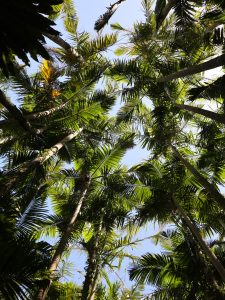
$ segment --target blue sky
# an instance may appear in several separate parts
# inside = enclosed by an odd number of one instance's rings
[[[92,37],[98,36],[94,29],[94,25],[97,19],[106,11],[106,8],[116,1],[97,0],[93,1],[87,0],[78,0],[74,1],[79,19],[79,31],[86,31],[90,33]],[[122,2],[120,6],[103,30],[102,34],[112,32],[110,28],[110,24],[119,23],[125,28],[132,29],[134,22],[143,19],[144,15],[143,13],[143,9],[141,4],[141,0],[127,0],[124,2]],[[125,156],[122,162],[129,167],[140,162],[144,158],[148,158],[148,152],[144,149],[142,149],[138,146],[133,149],[129,150]],[[110,52],[110,56],[113,57],[113,53]],[[120,99],[118,99],[117,103],[120,104]],[[117,105],[117,109],[120,107]]]
[[[115,1],[97,0],[93,1],[87,0],[76,0],[75,3],[76,8],[79,19],[79,31],[86,31],[90,33],[92,38],[98,35],[94,30],[94,24],[98,17],[104,13],[109,5]],[[102,34],[111,32],[110,28],[110,24],[118,22],[124,27],[128,29],[132,28],[134,21],[140,20],[144,17],[140,0],[127,0],[122,3],[117,11],[110,20],[109,25],[105,27]],[[81,274],[85,265],[85,253],[77,250],[72,252],[70,259],[73,263],[76,271],[73,280],[81,285],[84,278]],[[129,167],[138,163],[148,156],[148,152],[138,146],[133,149],[128,151],[128,152],[122,162]],[[139,256],[150,251],[155,252],[159,252],[159,247],[153,245],[153,244],[149,239],[142,242],[134,248],[130,248],[129,251],[134,255]],[[142,239],[148,236],[153,235],[159,230],[151,223],[140,231],[134,239]],[[128,260],[126,260],[119,274],[120,277],[126,287],[130,287],[134,282],[129,282],[127,270],[130,266]],[[119,280],[115,274],[111,274],[111,278],[114,280]],[[62,26],[59,26],[59,30],[63,32]],[[118,99],[118,108],[119,108],[120,99]],[[109,54],[113,56],[113,54]]]
[[[91,37],[95,37],[98,35],[94,30],[94,24],[98,17],[105,12],[107,7],[115,1],[101,0],[89,1],[91,0],[74,0],[79,20],[79,25],[78,27],[80,32],[85,31],[91,34]],[[143,12],[140,0],[127,0],[121,4],[121,5],[117,11],[110,20],[109,24],[103,30],[102,34],[111,32],[110,25],[111,24],[119,22],[124,27],[128,29],[132,28],[134,22],[143,18]],[[73,277],[66,279],[74,281],[79,284],[82,284],[84,277],[83,277],[86,258],[85,252],[74,250],[68,260],[73,263],[73,270],[72,268]],[[138,146],[133,149],[128,151],[122,162],[129,167],[140,162],[149,156],[147,150],[142,149]],[[147,252],[158,252],[160,247],[153,245],[149,238],[139,244],[140,245],[129,249],[130,253],[134,255],[139,256]],[[133,239],[143,239],[157,233],[159,229],[151,223],[140,231]],[[130,265],[128,260],[126,260],[118,274],[122,280],[125,287],[132,287],[130,286],[136,282],[129,282],[128,274],[127,270],[129,269]],[[39,63],[33,61],[29,70],[29,73],[33,73],[39,67]],[[68,36],[63,34],[64,29],[60,20],[56,27],[63,35],[64,37]],[[12,91],[8,91],[8,94],[15,103],[17,103],[17,98]],[[114,280],[118,280],[118,277],[114,273],[109,276]],[[48,45],[51,45],[55,46],[51,41],[47,41]],[[117,100],[117,107],[119,109],[120,99]],[[48,241],[51,243],[55,244],[55,239]],[[109,55],[113,57],[112,50]],[[148,287],[145,291],[149,291]]]
[[[76,7],[80,22],[79,29],[87,31],[96,35],[93,29],[94,28],[94,24],[97,19],[101,15],[106,11],[106,7],[115,2],[114,0],[111,1],[107,0],[96,0],[92,1],[88,0],[75,0],[74,2]],[[118,22],[126,28],[131,28],[135,20],[141,19],[143,13],[140,0],[127,0],[121,3],[120,7],[112,17],[109,23],[114,23]],[[107,26],[104,30],[103,33],[107,32],[111,29]]]

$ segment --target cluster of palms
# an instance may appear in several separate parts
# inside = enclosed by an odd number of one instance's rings
[[[141,288],[146,283],[154,285],[154,292],[147,299],[224,299],[225,275],[224,223],[225,199],[220,189],[224,183],[224,90],[224,77],[222,67],[219,78],[207,80],[200,73],[225,65],[223,30],[219,26],[223,24],[225,3],[221,1],[196,1],[195,6],[191,1],[171,0],[166,2],[158,0],[153,10],[151,1],[143,0],[146,20],[135,24],[133,30],[127,30],[117,23],[112,26],[117,34],[101,35],[92,40],[87,32],[79,33],[77,29],[77,18],[71,0],[59,5],[59,15],[63,15],[65,27],[70,34],[72,42],[68,43],[57,35],[46,34],[60,47],[49,49],[53,61],[44,60],[36,74],[28,76],[25,69],[12,61],[13,71],[8,79],[2,78],[1,102],[0,139],[1,169],[0,174],[0,225],[1,229],[0,246],[1,257],[0,270],[0,297],[4,299],[80,299],[84,300],[105,299],[144,299]],[[154,221],[172,226],[174,230],[166,230],[153,237],[165,251],[160,254],[148,253],[138,259],[127,252],[126,247],[136,243],[132,236],[143,224]],[[86,250],[87,256],[83,286],[60,282],[60,270],[63,264],[63,259],[76,245]],[[126,290],[117,283],[111,283],[104,268],[114,269],[115,261],[120,265],[124,257],[131,259],[133,264],[129,271],[131,279],[137,282],[134,289]],[[128,149],[132,148],[136,143],[149,150],[149,159],[129,169],[121,165],[121,160]],[[117,53],[126,55],[127,59],[118,59],[112,62],[101,53],[114,44],[120,34],[126,36],[127,44],[119,47]],[[119,0],[96,22],[97,30],[101,29],[123,1]],[[109,112],[119,95],[123,102],[116,117],[110,117]],[[17,106],[7,97],[5,89],[12,87],[16,93]],[[48,241],[48,237],[56,237],[57,241],[53,246]],[[100,283],[105,276],[108,288]],[[49,213],[47,206],[50,201],[53,214]],[[213,111],[201,106],[213,105]]]

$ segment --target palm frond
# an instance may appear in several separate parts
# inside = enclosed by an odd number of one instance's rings
[[[175,267],[173,260],[169,256],[161,254],[154,254],[148,253],[143,256],[142,256],[137,265],[133,266],[129,271],[130,277],[131,280],[135,280],[139,283],[146,283],[150,284],[159,285],[163,283],[163,274],[167,270],[168,266],[173,266]]]
[[[35,196],[31,201],[29,205],[26,207],[25,211],[20,214],[17,218],[16,227],[16,235],[20,235],[23,234],[25,235],[32,234],[36,231],[41,227],[43,223],[45,223],[48,218],[48,211],[45,204],[44,204],[39,190],[39,195]]]
[[[112,16],[116,11],[121,3],[126,0],[118,0],[118,1],[108,7],[107,11],[102,15],[99,18],[95,23],[94,29],[98,32],[106,25]]]
[[[133,137],[134,139],[134,135],[132,132],[131,134],[127,134],[121,137],[117,143],[117,144],[112,147],[103,146],[103,147],[98,149],[97,152],[98,153],[99,165],[93,169],[92,177],[97,171],[104,169],[107,166],[116,168],[121,159],[124,155],[126,151],[134,146]]]

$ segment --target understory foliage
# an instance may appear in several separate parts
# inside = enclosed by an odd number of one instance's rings
[[[0,299],[68,300],[185,299],[225,299],[225,200],[224,195],[225,173],[225,112],[224,67],[225,63],[224,42],[225,2],[213,0],[199,1],[170,0],[142,1],[143,20],[134,23],[133,29],[123,28],[119,23],[111,24],[111,33],[104,34],[104,28],[123,5],[127,5],[128,1],[122,0],[115,2],[96,20],[95,28],[99,33],[94,39],[88,32],[78,32],[79,21],[73,2],[69,0],[59,1],[53,0],[48,5],[41,1],[34,1],[28,6],[26,1],[17,5],[8,0],[4,7],[12,6],[11,15],[16,11],[29,17],[26,21],[17,15],[21,23],[12,31],[5,25],[12,35],[5,40],[4,27],[0,32],[0,66],[2,70],[0,97],[0,282]],[[16,56],[26,64],[30,63],[27,54],[36,59],[39,54],[43,58],[34,74],[27,74],[27,68],[16,61]],[[159,251],[152,253],[150,245],[142,257],[137,257],[132,249],[149,239],[158,246]],[[148,158],[134,165],[128,152],[135,147],[137,157],[141,148],[148,152]],[[69,36],[67,41],[52,26],[60,17]],[[154,236],[138,234],[143,228],[150,228],[155,224],[161,229]],[[132,282],[132,287],[128,288],[120,276],[126,272]],[[49,49],[44,49],[45,37],[50,38],[55,44]],[[114,59],[104,54],[112,46],[116,49]],[[80,270],[80,251],[86,256],[82,260],[86,266]],[[220,68],[215,76],[210,75],[215,68]],[[20,37],[25,23],[26,29],[23,34],[27,39]],[[117,115],[111,116],[116,107]],[[124,164],[124,156],[130,163]]]

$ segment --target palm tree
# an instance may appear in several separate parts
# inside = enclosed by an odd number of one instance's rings
[[[45,299],[47,295],[50,285],[62,256],[67,247],[68,243],[71,238],[77,222],[77,219],[81,211],[82,206],[90,201],[93,193],[93,187],[100,188],[102,183],[98,183],[98,179],[102,177],[107,168],[117,165],[128,148],[133,147],[133,134],[127,134],[119,138],[113,146],[101,144],[98,145],[99,149],[94,151],[91,149],[88,151],[87,145],[79,145],[80,148],[85,147],[85,152],[82,154],[80,153],[80,165],[77,166],[77,171],[65,172],[71,177],[72,175],[75,180],[75,185],[70,204],[73,208],[70,209],[71,213],[67,217],[66,224],[61,233],[60,239],[51,262],[48,268],[51,274],[50,279],[47,283],[45,282],[38,292],[37,299]]]
[[[78,33],[75,11],[70,0],[66,0],[58,7],[64,15],[64,23],[73,40],[70,44],[52,32],[43,33],[61,48],[50,50],[55,59],[54,63],[45,60],[35,76],[28,77],[24,68],[14,65],[14,74],[8,80],[16,90],[19,101],[15,106],[2,89],[0,93],[1,110],[0,131],[0,153],[3,165],[1,173],[0,205],[2,212],[0,219],[4,233],[2,238],[3,250],[2,257],[6,257],[6,268],[2,265],[2,283],[1,296],[5,298],[9,290],[13,299],[31,296],[44,300],[51,284],[57,282],[57,270],[64,254],[68,251],[72,242],[81,243],[88,253],[86,273],[81,298],[91,300],[98,295],[98,286],[105,267],[110,267],[117,257],[121,258],[119,251],[133,242],[130,238],[122,238],[114,232],[125,228],[133,208],[139,213],[135,219],[140,223],[150,220],[173,222],[181,227],[181,238],[171,251],[171,256],[149,256],[155,271],[155,265],[161,261],[162,273],[155,273],[162,282],[158,284],[158,288],[165,288],[166,297],[177,292],[178,297],[212,297],[207,285],[211,285],[213,290],[220,297],[220,289],[224,287],[225,274],[222,243],[224,234],[224,198],[218,189],[218,184],[223,183],[224,164],[223,151],[224,147],[223,128],[219,123],[224,124],[223,104],[217,112],[211,112],[197,106],[184,104],[188,99],[189,81],[172,80],[188,74],[196,75],[199,71],[223,64],[224,55],[208,60],[218,47],[213,45],[212,36],[204,43],[205,33],[201,22],[193,22],[195,15],[190,1],[157,1],[155,13],[151,12],[150,1],[144,1],[146,21],[135,24],[133,32],[124,30],[129,36],[129,44],[118,51],[131,55],[128,61],[118,60],[111,63],[100,53],[116,42],[117,35],[99,36],[92,41],[87,33]],[[127,170],[118,166],[122,156],[133,143],[134,134],[130,129],[130,124],[136,133],[136,139],[149,149],[152,161]],[[112,79],[126,79],[127,85],[122,91],[122,99],[127,102],[119,111],[116,123],[107,117],[107,113],[114,103],[118,94],[118,84],[112,85]],[[223,77],[209,84],[196,88],[192,98],[213,95],[217,98],[223,95]],[[38,200],[38,190],[43,188],[43,194],[51,195],[56,214],[48,217],[38,213],[46,199]],[[37,232],[50,231],[56,227],[59,239],[52,252],[50,245],[36,240]],[[124,0],[112,4],[97,26],[102,27]],[[97,90],[96,85],[104,75],[112,77],[103,90]],[[219,235],[220,241],[213,245],[207,243],[207,237],[212,231]],[[191,262],[203,273],[197,276],[196,283],[191,278]],[[202,140],[189,132],[189,124],[196,124]],[[186,158],[191,148],[197,158],[192,161]],[[81,239],[83,234],[87,226],[91,227],[88,238]],[[15,262],[14,247],[18,252],[22,262]],[[151,110],[144,103],[146,95],[151,101]],[[65,163],[74,163],[74,169],[65,169]],[[19,235],[16,227],[19,223],[25,232]],[[109,297],[117,297],[115,285]],[[33,259],[37,264],[33,268],[29,261]],[[24,270],[24,276],[19,276],[18,269]],[[222,36],[217,36],[213,39],[218,43]],[[192,81],[199,80],[201,76],[193,76]],[[208,25],[206,30],[214,30],[215,21],[212,28]],[[203,122],[203,117],[209,118],[210,122]],[[168,277],[160,276],[168,270]],[[20,245],[27,242],[27,249]],[[207,1],[207,11],[211,7]],[[126,127],[124,121],[130,123]],[[26,254],[29,259],[25,261]]]
[[[91,232],[87,240],[82,241],[82,245],[86,250],[88,255],[85,279],[83,284],[82,299],[94,299],[98,282],[103,271],[106,266],[112,268],[113,261],[118,257],[120,265],[123,258],[127,257],[131,258],[131,255],[127,254],[123,249],[128,246],[134,245],[139,242],[137,240],[131,241],[132,236],[130,214],[131,210],[134,209],[135,203],[140,199],[135,199],[134,195],[128,191],[132,185],[134,188],[133,177],[128,174],[126,169],[114,168],[104,170],[99,186],[92,196],[91,203],[86,211],[85,210],[86,219],[89,225],[89,232]],[[117,231],[126,232],[128,227],[130,232],[121,238],[121,234],[116,233]]]
[[[225,279],[224,274],[225,269],[217,258],[206,244],[202,238],[198,228],[195,224],[196,221],[192,221],[191,219],[179,203],[187,189],[189,191],[185,202],[194,200],[190,197],[196,197],[196,190],[192,187],[187,185],[187,177],[185,180],[185,172],[184,165],[174,162],[172,164],[166,163],[164,168],[159,163],[151,164],[147,163],[136,167],[137,174],[142,182],[152,190],[152,195],[144,207],[140,211],[140,216],[145,219],[158,218],[156,219],[164,218],[172,218],[172,222],[174,222],[174,215],[178,214],[179,218],[183,221],[185,227],[187,227],[201,248],[204,253],[218,272],[223,280]],[[163,210],[158,211],[160,205],[165,205]],[[191,208],[191,204],[189,204],[189,212]],[[182,184],[183,181],[184,187]]]
[[[32,294],[32,291],[38,280],[39,276],[44,276],[45,272],[45,267],[49,262],[51,258],[52,247],[49,243],[42,241],[37,241],[35,237],[36,233],[48,219],[48,216],[46,207],[43,203],[46,196],[44,187],[41,187],[33,196],[28,206],[25,199],[20,199],[14,195],[13,203],[7,203],[1,202],[1,220],[0,225],[1,229],[0,250],[2,259],[0,265],[1,275],[0,294],[2,299],[28,299],[28,296]]]
[[[26,179],[31,170],[41,167],[59,153],[67,152],[68,143],[83,131],[84,125],[96,117],[101,124],[100,117],[104,123],[104,116],[105,112],[113,103],[116,99],[111,88],[111,95],[107,96],[107,92],[98,91],[94,92],[92,90],[94,85],[99,79],[107,67],[107,60],[103,59],[98,53],[106,48],[115,42],[115,36],[109,36],[98,38],[92,41],[87,41],[88,36],[78,35],[76,39],[79,44],[81,56],[86,60],[83,63],[84,71],[80,71],[80,61],[77,66],[70,62],[73,66],[71,67],[66,64],[64,68],[70,68],[70,79],[65,83],[60,83],[60,78],[63,74],[63,70],[49,62],[44,61],[43,65],[39,74],[31,81],[25,72],[18,72],[13,79],[18,92],[24,96],[24,102],[19,109],[7,99],[3,93],[1,93],[1,100],[8,112],[4,110],[2,112],[5,120],[2,120],[2,136],[4,143],[1,145],[6,149],[11,152],[10,157],[13,156],[13,148],[16,147],[18,152],[17,142],[19,137],[21,148],[24,144],[25,152],[33,153],[28,159],[24,156],[22,162],[18,160],[11,170],[6,170],[1,179],[1,184],[6,186],[0,193],[2,197],[8,194],[12,187],[16,188],[18,182],[21,186],[21,182],[22,177]],[[15,133],[14,126],[17,122],[20,124],[22,132],[22,139],[19,131]],[[71,51],[60,54],[62,60],[69,55]],[[96,64],[90,64],[90,61],[96,61]],[[20,150],[19,155],[24,151]],[[26,140],[23,139],[25,134]],[[68,159],[69,153],[66,154]],[[91,127],[94,128],[92,123]]]
[[[32,193],[35,193],[40,185],[45,185],[54,172],[59,172],[64,162],[72,160],[76,152],[74,149],[77,136],[86,144],[93,144],[100,139],[101,132],[106,126],[108,121],[106,113],[116,99],[114,87],[110,85],[104,90],[94,90],[95,85],[107,67],[109,62],[98,54],[116,41],[116,35],[109,35],[90,41],[86,33],[76,34],[75,39],[81,54],[85,61],[78,61],[76,65],[72,60],[69,66],[68,59],[74,59],[74,55],[71,56],[71,47],[56,53],[62,63],[60,68],[55,64],[45,61],[37,74],[33,78],[29,78],[24,70],[20,70],[10,78],[22,100],[20,107],[15,106],[1,93],[5,108],[1,110],[2,119],[1,142],[1,156],[5,158],[3,169],[1,173],[1,203],[5,205],[11,201],[18,212],[26,211],[33,202]],[[68,239],[75,223],[79,209],[79,204],[70,217],[58,250],[55,254],[54,261],[45,261],[45,265],[58,264],[58,261],[67,245]],[[81,205],[85,192],[75,193],[74,198],[78,197]],[[64,75],[66,71],[69,80],[62,82],[60,77]],[[36,245],[32,243],[30,252],[34,253]],[[42,265],[37,263],[41,272]],[[39,274],[42,280],[45,275]],[[107,133],[104,138],[107,139]],[[16,128],[17,124],[21,125]],[[37,130],[40,135],[36,134]]]
[[[148,253],[143,256],[139,260],[130,270],[130,278],[135,280],[140,283],[144,282],[156,285],[156,290],[149,295],[150,299],[177,299],[181,297],[184,299],[223,299],[223,287],[219,288],[215,281],[215,275],[210,265],[205,265],[205,260],[201,253],[194,242],[188,235],[183,233],[178,227],[176,230],[168,230],[159,234],[157,238],[161,245],[166,251],[160,254],[153,254]],[[205,273],[201,271],[205,268],[207,268]]]
[[[178,71],[178,72],[170,74],[166,76],[162,77],[158,79],[158,82],[167,82],[171,80],[178,79],[184,77],[189,76],[200,73],[201,72],[207,71],[215,68],[220,67],[225,65],[225,55],[223,54],[219,56],[218,56],[207,61],[199,64],[195,65],[189,67]]]

